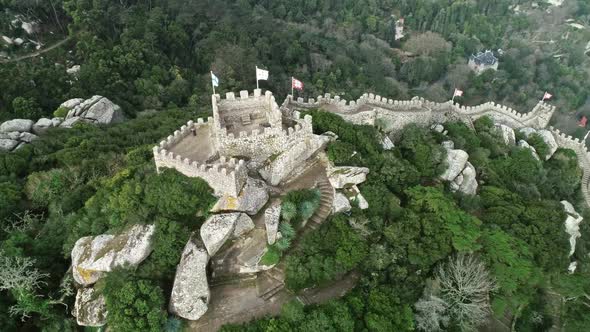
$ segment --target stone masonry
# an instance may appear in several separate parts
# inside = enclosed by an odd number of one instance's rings
[[[173,168],[190,177],[201,177],[213,188],[217,196],[229,195],[237,198],[248,179],[247,162],[256,162],[265,167],[266,180],[275,185],[286,179],[289,174],[297,170],[326,143],[324,138],[312,133],[312,117],[284,117],[271,92],[261,93],[261,89],[256,89],[252,95],[245,91],[240,91],[239,98],[233,93],[227,93],[224,100],[218,95],[212,95],[212,104],[213,116],[205,120],[190,121],[153,148],[154,159],[158,171],[162,168]]]
[[[520,113],[508,107],[489,102],[473,107],[454,104],[450,101],[443,103],[432,102],[419,98],[403,101],[388,99],[368,92],[355,101],[341,100],[339,96],[332,97],[328,93],[315,99],[311,98],[306,101],[302,98],[295,100],[288,95],[281,107],[283,113],[289,114],[296,111],[319,108],[325,111],[332,112],[353,123],[375,125],[378,119],[386,120],[390,125],[389,131],[401,130],[407,124],[414,123],[426,125],[436,123],[441,123],[452,120],[459,120],[471,126],[473,121],[484,116],[489,116],[498,124],[505,125],[514,129],[529,127],[537,129],[546,128],[556,108],[544,102],[539,102],[529,113]],[[578,158],[578,163],[583,172],[582,183],[582,192],[587,205],[590,206],[590,152],[583,141],[560,132],[559,130],[549,126],[549,130],[554,137],[559,147],[573,150]]]
[[[346,120],[356,124],[364,124],[375,125],[379,119],[390,125],[389,131],[396,131],[411,123],[422,124],[442,123],[451,120],[459,120],[471,125],[472,121],[484,116],[489,116],[497,123],[506,125],[513,128],[527,127],[542,128],[547,126],[555,108],[543,102],[538,103],[532,111],[524,114],[507,107],[490,102],[475,106],[460,106],[451,102],[439,103],[428,101],[417,97],[411,100],[402,101],[389,99],[370,93],[366,93],[357,100],[348,102],[337,96],[333,97],[329,94],[305,101],[301,98],[295,100],[289,95],[282,106],[283,112],[290,112],[294,110],[300,110],[318,108],[337,114]]]

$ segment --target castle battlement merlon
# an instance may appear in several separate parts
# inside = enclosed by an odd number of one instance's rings
[[[346,118],[350,121],[361,123],[370,123],[369,114],[361,117],[359,110],[360,106],[365,105],[375,106],[379,117],[396,118],[395,112],[400,112],[400,117],[405,112],[416,112],[422,117],[425,112],[431,113],[431,119],[437,118],[432,112],[452,111],[455,117],[465,122],[470,122],[482,116],[488,115],[498,121],[509,123],[514,126],[530,126],[539,128],[547,125],[553,113],[555,108],[542,102],[536,105],[531,112],[521,113],[507,106],[489,102],[475,106],[456,105],[449,101],[441,103],[429,101],[419,97],[408,100],[395,100],[371,93],[364,93],[358,100],[348,102],[348,106],[342,102],[338,96],[332,98],[331,94],[328,93],[318,96],[317,101],[310,98],[307,102],[301,98],[295,100],[289,95],[283,104],[283,108],[288,109],[290,105],[296,109],[304,109],[317,108],[327,104],[335,105],[328,110]],[[406,122],[421,122],[416,120]]]
[[[197,131],[201,131],[205,129],[209,130],[208,126],[212,121],[212,117],[209,117],[206,122],[203,118],[198,118],[196,123],[192,120],[187,122],[187,124],[182,126],[179,130],[174,131],[173,135],[169,135],[166,139],[162,140],[155,148],[162,149],[170,149],[174,147],[180,141],[191,133],[191,128],[193,128]]]

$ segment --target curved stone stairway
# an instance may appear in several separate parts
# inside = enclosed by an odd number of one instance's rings
[[[335,195],[334,190],[324,173],[317,182],[316,186],[320,191],[321,196],[320,201],[320,205],[312,216],[308,221],[300,235],[296,239],[300,239],[303,235],[311,230],[316,230],[326,219],[331,213],[334,196]],[[284,289],[285,266],[283,261],[279,265],[272,269],[262,273],[257,280],[258,290],[259,297],[260,297],[268,301],[275,295]],[[291,248],[294,248],[298,245],[299,241],[294,241]]]
[[[331,212],[335,193],[333,188],[328,180],[327,176],[323,176],[318,180],[317,187],[321,192],[320,204],[318,208],[308,222],[305,228],[305,232],[309,231],[310,229],[314,230],[318,228],[324,222]]]

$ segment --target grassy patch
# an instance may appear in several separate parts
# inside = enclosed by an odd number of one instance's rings
[[[262,257],[260,261],[260,264],[268,266],[274,265],[278,263],[280,259],[281,255],[280,251],[274,246],[267,246],[268,250]]]

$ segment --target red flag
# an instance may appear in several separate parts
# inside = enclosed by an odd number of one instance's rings
[[[292,77],[292,88],[297,90],[302,91],[304,86],[303,82],[300,81]]]
[[[582,116],[582,117],[578,123],[579,126],[582,127],[586,127],[587,122],[588,120],[586,116]]]
[[[455,96],[461,97],[463,95],[463,91],[458,89],[455,89],[453,97],[457,97]]]
[[[551,99],[553,95],[547,92],[545,92],[542,100],[545,101],[543,100]]]

